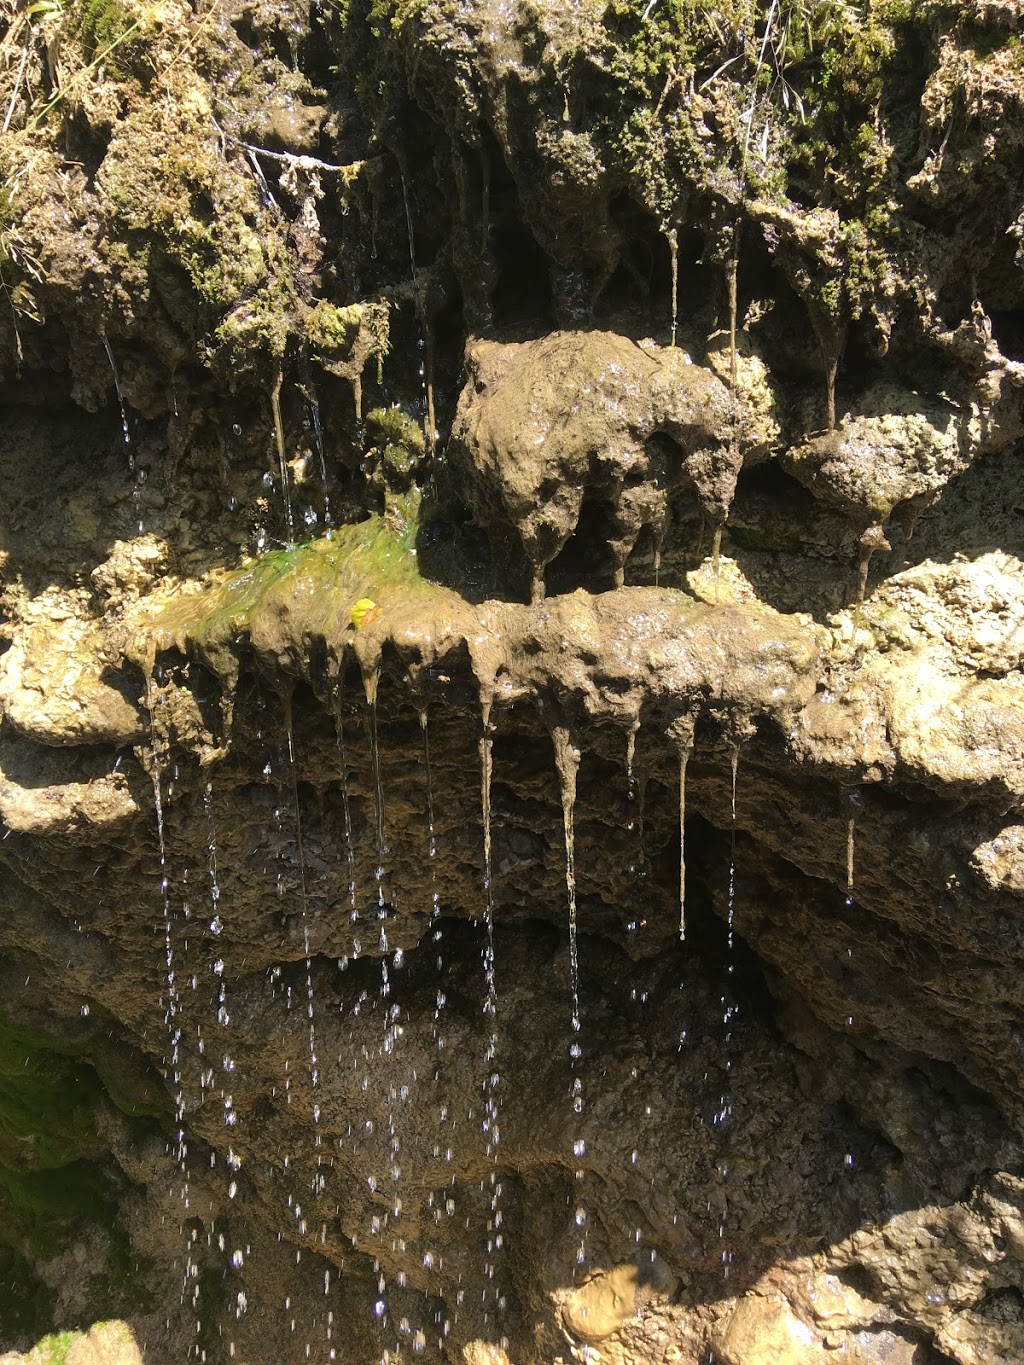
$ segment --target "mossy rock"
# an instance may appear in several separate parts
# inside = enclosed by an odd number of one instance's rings
[[[363,323],[363,309],[357,303],[341,307],[320,300],[308,316],[305,323],[306,336],[312,346],[318,350],[327,353],[337,352],[346,354],[350,351]]]

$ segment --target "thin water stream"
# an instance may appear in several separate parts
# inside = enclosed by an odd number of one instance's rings
[[[483,839],[483,879],[486,941],[483,955],[485,990],[484,1013],[487,1019],[488,1034],[484,1057],[485,1070],[483,1131],[490,1168],[488,1175],[488,1200],[487,1257],[484,1268],[486,1281],[494,1282],[496,1274],[496,1259],[502,1249],[504,1240],[498,1160],[500,1139],[499,1114],[499,1087],[497,1017],[498,1004],[495,971],[494,930],[494,904],[491,815],[493,768],[493,739],[490,698],[483,698],[481,712],[482,725],[479,746],[481,766],[481,804]],[[499,1285],[494,1284],[492,1290],[494,1305],[500,1309],[504,1302]],[[484,1288],[485,1322],[487,1318],[487,1286]]]
[[[152,675],[146,675],[146,702],[150,725],[150,761],[158,844],[158,862],[163,931],[164,1022],[168,1049],[165,1063],[170,1076],[174,1106],[174,1128],[171,1151],[175,1166],[182,1219],[178,1230],[184,1243],[180,1300],[181,1304],[191,1303],[195,1335],[198,1340],[201,1329],[198,1270],[194,1259],[191,1232],[187,1225],[191,1217],[191,1174],[186,1123],[186,1104],[183,1077],[181,996],[176,959],[174,920],[170,884],[164,807],[163,760],[158,739],[157,708],[159,697]],[[188,1358],[199,1354],[198,1342],[188,1345]]]
[[[727,927],[725,981],[721,997],[723,1034],[723,1067],[725,1078],[714,1123],[721,1132],[727,1130],[733,1121],[733,1105],[730,1091],[733,1066],[732,1048],[733,1030],[739,1011],[734,984],[735,968],[736,845],[737,829],[737,792],[740,746],[737,742],[732,750],[731,767],[729,856],[727,888]],[[719,1161],[718,1168],[722,1181],[722,1204],[719,1228],[720,1256],[723,1278],[728,1281],[735,1253],[728,1243],[729,1202],[727,1190],[731,1172],[727,1153]]]
[[[582,1023],[580,1009],[577,904],[575,864],[575,810],[578,773],[582,754],[567,726],[557,726],[552,730],[556,767],[560,786],[565,846],[565,875],[568,915],[571,1001],[571,1036],[569,1050],[572,1112],[581,1117],[585,1107],[583,1075]],[[583,1169],[574,1164],[574,1179],[577,1199],[573,1217],[579,1238],[576,1251],[574,1277],[586,1263],[587,1211],[582,1199]],[[571,1146],[574,1162],[586,1154],[586,1142],[575,1123]]]

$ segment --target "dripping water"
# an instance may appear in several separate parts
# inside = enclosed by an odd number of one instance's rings
[[[388,907],[385,888],[386,865],[389,854],[386,833],[385,806],[379,746],[377,700],[379,672],[364,672],[364,690],[366,702],[366,723],[370,752],[374,803],[375,843],[375,877],[378,929],[378,948],[381,955],[380,1002],[383,1008],[382,1058],[392,1056],[401,1035],[400,1006],[392,1000],[392,971],[401,967],[403,960],[401,948],[395,951],[389,968],[388,956],[390,949],[387,932]],[[387,1157],[392,1190],[390,1217],[381,1219],[375,1215],[371,1221],[371,1233],[382,1245],[386,1226],[390,1226],[393,1250],[401,1240],[397,1227],[402,1211],[400,1192],[401,1170],[401,1140],[396,1118],[398,1089],[393,1085],[389,1090],[387,1118]],[[385,1332],[392,1328],[389,1306],[389,1286],[381,1259],[375,1257],[376,1291],[372,1312],[380,1331]],[[380,1365],[385,1365],[393,1358],[390,1350],[383,1348]],[[400,1333],[403,1325],[394,1323]],[[403,1085],[402,1090],[407,1095],[408,1087]]]
[[[367,723],[371,760],[375,825],[375,858],[374,877],[376,893],[378,924],[378,948],[383,955],[388,952],[387,924],[387,905],[385,893],[385,875],[388,852],[385,829],[385,811],[378,734],[377,697],[378,673],[364,677],[367,714]]]
[[[855,855],[856,821],[860,803],[860,794],[857,789],[848,793],[848,812],[846,822],[846,882],[844,898],[845,920],[848,934],[855,903]],[[852,976],[852,963],[853,953],[852,944],[848,940],[846,948],[847,973]],[[851,1034],[855,1023],[854,1017],[851,1012],[844,1017],[845,1030],[847,1034]],[[853,1171],[855,1159],[851,1152],[847,1152],[844,1157],[844,1168],[848,1171]],[[852,981],[848,982],[848,990],[852,988]]]
[[[692,716],[686,716],[677,720],[669,732],[676,743],[678,754],[679,817],[679,837],[680,843],[679,866],[679,939],[684,941],[686,932],[686,872],[685,849],[686,789],[686,778],[689,759],[692,752],[695,720]]]
[[[127,447],[131,447],[131,436],[127,413],[118,371],[112,347],[105,335],[102,339],[104,348],[111,368],[116,397],[119,405],[124,443]],[[134,458],[129,451],[130,468],[134,470]]]
[[[635,916],[628,921],[627,928],[631,934],[647,926],[647,911],[644,887],[648,870],[646,857],[645,818],[647,774],[642,768],[638,774],[636,764],[636,747],[640,726],[640,719],[635,719],[627,735],[626,757],[628,814],[627,821],[627,832],[630,837],[632,849],[628,870],[634,885],[634,905],[630,913]]]
[[[715,1117],[716,1128],[725,1129],[732,1123],[733,1111],[728,1086],[733,1067],[732,1052],[733,1029],[738,1013],[734,987],[735,953],[736,855],[737,816],[737,786],[739,759],[739,744],[733,748],[731,761],[730,828],[730,845],[727,890],[727,940],[726,981],[720,1001],[722,1008],[724,1067],[726,1078]],[[723,1182],[723,1193],[719,1227],[720,1255],[723,1277],[729,1279],[733,1255],[726,1243],[726,1227],[728,1215],[728,1199],[724,1188],[729,1179],[730,1171],[727,1155],[719,1161],[718,1170]]]
[[[186,1223],[191,1217],[191,1179],[185,1118],[185,1098],[182,1077],[182,1029],[180,989],[178,985],[174,938],[174,917],[169,883],[161,751],[157,731],[156,709],[158,697],[152,675],[146,674],[146,699],[150,728],[150,759],[158,841],[159,879],[163,921],[164,953],[163,975],[165,992],[164,1019],[168,1042],[168,1064],[174,1103],[174,1127],[172,1151],[179,1183],[182,1219],[179,1231],[185,1243],[180,1302],[184,1305],[191,1292],[197,1335],[199,1331],[199,1288],[198,1273],[193,1261],[191,1239],[186,1230]]]
[[[324,515],[325,527],[330,528],[332,523],[328,487],[328,479],[323,428],[319,402],[311,387],[307,397],[322,480]]]
[[[483,959],[486,994],[484,1008],[489,1030],[485,1056],[485,1106],[483,1129],[490,1166],[488,1177],[489,1189],[489,1209],[485,1277],[489,1282],[495,1279],[495,1258],[503,1247],[501,1198],[502,1187],[498,1177],[498,1151],[500,1142],[498,1089],[500,1084],[500,1074],[497,1068],[497,997],[495,971],[491,807],[493,768],[493,732],[491,718],[491,700],[485,697],[482,701],[482,726],[479,747],[481,763],[481,800],[483,843],[483,875],[486,939]],[[499,1311],[504,1307],[504,1299],[496,1286],[492,1294]],[[484,1302],[486,1309],[487,1289],[485,1285]]]
[[[669,245],[671,264],[671,307],[672,311],[671,326],[671,347],[675,348],[677,343],[679,266],[678,251],[678,231],[674,227],[667,230],[665,234]]]
[[[204,788],[203,801],[207,832],[207,866],[210,918],[208,924],[209,932],[217,939],[224,930],[220,912],[221,890],[219,883],[217,831],[216,827],[213,784],[209,781]],[[223,1049],[219,1048],[221,1077],[219,1098],[223,1107],[226,1127],[233,1128],[237,1119],[230,1087],[235,1062],[226,1043]],[[221,1029],[228,1030],[231,1022],[228,1006],[228,998],[224,959],[218,956],[212,964],[211,969],[215,982],[215,993],[216,1022]],[[230,1142],[225,1160],[228,1170],[226,1193],[230,1201],[237,1196],[237,1173],[243,1163]],[[212,1078],[217,1063],[215,1057],[206,1074]],[[225,1032],[224,1039],[229,1039],[231,1034]],[[227,1250],[226,1242],[221,1249]]]
[[[421,390],[421,423],[424,434],[428,458],[432,461],[435,452],[436,434],[433,381],[433,352],[432,339],[423,298],[418,285],[413,218],[407,180],[403,169],[400,174],[408,238],[409,260],[417,318],[420,328],[417,346],[421,354],[418,366]]]
[[[552,731],[556,765],[560,785],[565,847],[565,873],[568,914],[571,994],[572,998],[571,1037],[569,1048],[572,1110],[579,1117],[584,1112],[584,1089],[581,1075],[582,1061],[581,1022],[579,992],[579,972],[575,862],[575,807],[578,773],[581,755],[568,729],[560,726]],[[574,1219],[579,1235],[575,1258],[574,1277],[578,1274],[586,1259],[587,1212],[582,1200],[583,1171],[577,1164],[574,1176],[577,1199]],[[573,1133],[573,1156],[578,1159],[586,1154],[585,1139]]]
[[[283,374],[280,367],[276,373],[271,392],[271,403],[276,449],[279,464],[282,498],[285,514],[288,544],[293,544],[295,540],[290,481],[286,453],[285,437],[280,402]]]
[[[283,701],[288,761],[299,879],[299,897],[305,971],[306,1015],[308,1031],[309,1072],[315,1139],[317,1170],[322,1164],[322,1138],[318,1130],[320,1110],[316,1095],[319,1079],[315,1026],[314,991],[305,859],[299,790],[293,715],[290,695],[285,695]]]
[[[349,921],[354,927],[359,919],[354,841],[349,776],[349,767],[343,714],[342,684],[339,676],[333,696],[334,702],[335,736],[338,755],[342,801],[343,834],[348,877]],[[358,956],[354,946],[354,956]]]
[[[139,533],[143,533],[143,524],[141,512],[141,491],[146,478],[145,470],[138,467],[133,446],[129,421],[118,369],[112,347],[107,337],[103,336],[102,341],[111,369],[116,398],[119,406],[124,444],[128,453],[128,462],[129,470],[134,476],[132,499],[136,528]]]
[[[446,1002],[446,995],[442,988],[443,980],[443,959],[441,948],[443,932],[440,927],[440,893],[438,887],[436,867],[437,845],[428,720],[428,713],[425,707],[419,713],[422,741],[425,779],[428,841],[427,846],[430,887],[431,910],[428,930],[432,944],[436,947],[437,986],[432,1026],[432,1036],[438,1052],[443,1052],[445,1044],[441,1029],[441,1020]],[[440,1070],[438,1065],[434,1074],[435,1083],[440,1081]]]

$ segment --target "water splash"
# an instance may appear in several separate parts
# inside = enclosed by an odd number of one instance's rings
[[[581,1035],[582,1031],[579,994],[579,969],[576,878],[575,873],[575,805],[581,752],[567,727],[557,726],[552,730],[556,767],[560,784],[565,850],[565,875],[568,912],[571,993],[572,1003],[570,1048],[571,1100],[574,1114],[581,1117],[585,1106],[584,1086],[581,1074],[583,1055]],[[577,1196],[574,1220],[579,1236],[576,1253],[574,1277],[586,1260],[587,1213],[582,1197],[583,1170],[577,1165],[574,1174]],[[576,1159],[585,1154],[585,1143],[582,1137],[573,1136],[573,1154]]]

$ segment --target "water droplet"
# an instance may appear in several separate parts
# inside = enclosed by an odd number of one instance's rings
[[[587,1217],[586,1211],[582,1206],[578,1206],[575,1212],[575,1222],[577,1226],[581,1227],[585,1225]]]
[[[237,423],[232,424],[232,433],[236,438],[241,436],[242,432],[242,428],[240,424],[236,422]]]
[[[576,1139],[573,1144],[573,1152],[575,1156],[579,1157],[586,1154],[586,1142],[582,1139]]]
[[[231,1261],[232,1267],[239,1268],[244,1264],[244,1257],[243,1252],[239,1249],[232,1252]]]
[[[220,935],[223,931],[223,921],[219,915],[215,915],[209,925],[210,932],[216,935]]]
[[[376,1317],[382,1317],[386,1312],[386,1304],[384,1300],[380,1299],[375,1302],[373,1311]]]
[[[81,1008],[81,1013],[82,1017],[88,1017],[90,1013],[90,1008],[88,1004],[83,1004]]]

